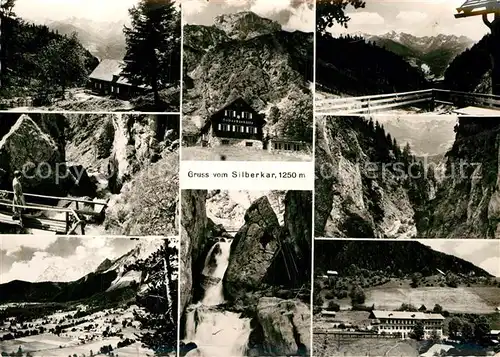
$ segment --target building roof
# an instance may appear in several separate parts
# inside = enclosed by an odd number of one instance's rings
[[[108,59],[103,59],[99,64],[89,76],[91,79],[95,79],[112,82],[113,80],[113,76],[119,76],[121,73],[125,64],[124,61]]]
[[[396,311],[391,311],[373,310],[372,315],[377,319],[399,319],[422,320],[444,320],[445,318],[440,314],[428,313],[418,312]]]
[[[90,75],[89,78],[103,81],[112,82],[114,81],[118,84],[129,86],[133,86],[128,79],[121,75],[122,72],[125,65],[125,62],[121,60],[103,59]],[[140,85],[136,87],[149,89],[151,86],[144,85]]]

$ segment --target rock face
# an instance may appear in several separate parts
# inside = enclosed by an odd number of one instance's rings
[[[245,224],[236,235],[232,245],[232,250],[229,265],[225,277],[225,289],[228,296],[234,298],[240,297],[248,290],[254,291],[258,289],[262,283],[272,262],[274,256],[279,246],[278,240],[281,235],[281,228],[275,213],[272,208],[267,197],[264,196],[254,202],[247,211],[245,215]]]
[[[210,27],[193,25],[185,27],[184,47],[187,51],[184,58],[184,72],[189,75],[192,86],[185,91],[183,107],[183,127],[196,134],[195,127],[199,128],[209,116],[233,99],[241,97],[257,111],[264,112],[273,106],[280,109],[280,113],[272,124],[272,128],[276,135],[297,136],[305,136],[296,140],[312,140],[312,93],[309,85],[313,78],[313,33],[293,32],[282,31],[278,23],[259,17],[251,11],[217,17],[215,25]],[[295,103],[292,109],[288,102],[288,97]],[[304,129],[290,132],[295,127]]]
[[[181,311],[184,311],[185,307],[192,301],[193,295],[193,276],[198,276],[192,272],[201,272],[202,267],[199,263],[202,259],[202,253],[206,250],[207,240],[206,229],[208,222],[206,214],[206,199],[207,191],[186,190],[182,192],[181,201],[181,242],[180,257],[181,285],[180,289],[181,303]]]
[[[301,356],[310,355],[310,324],[311,314],[309,306],[299,301],[291,300],[283,300],[271,297],[265,297],[260,299],[257,308],[257,319],[263,330],[265,344],[263,347],[264,352],[277,356]]]
[[[426,214],[421,220],[419,228],[422,235],[431,238],[500,238],[500,182],[498,177],[500,170],[500,125],[495,118],[485,118],[478,120],[471,118],[459,118],[456,137],[453,146],[447,154],[446,173],[445,178],[440,184],[436,193],[436,198],[428,204]]]
[[[22,178],[23,186],[25,192],[35,192],[47,194],[60,194],[60,185],[65,184],[67,177],[67,169],[65,163],[64,152],[61,152],[58,146],[50,136],[40,129],[40,128],[28,115],[22,115],[3,138],[0,142],[0,167],[7,172],[4,176],[10,183],[16,170],[24,172],[24,177]]]
[[[213,25],[228,35],[231,39],[244,40],[248,40],[255,37],[266,34],[276,32],[281,30],[281,25],[274,21],[263,18],[250,11],[243,11],[243,12],[221,15],[216,17]]]
[[[316,237],[350,237],[365,238],[384,237],[391,238],[412,237],[416,236],[415,213],[425,199],[431,185],[423,174],[421,180],[413,180],[406,170],[413,158],[401,152],[400,148],[394,146],[382,127],[358,117],[322,117],[317,122],[316,168],[315,233]],[[406,166],[401,172],[396,171],[397,164],[404,161]]]

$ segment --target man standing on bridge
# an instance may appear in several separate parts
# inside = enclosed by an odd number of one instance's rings
[[[12,183],[14,196],[13,199],[13,220],[19,220],[22,228],[23,225],[22,216],[22,212],[23,208],[18,206],[25,206],[25,201],[21,181],[22,176],[21,172],[16,170],[14,173],[14,178]]]

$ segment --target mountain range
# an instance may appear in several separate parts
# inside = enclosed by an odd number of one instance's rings
[[[140,287],[147,279],[147,271],[136,271],[130,268],[135,263],[146,259],[159,248],[159,240],[152,239],[150,240],[142,240],[132,249],[122,256],[114,260],[106,259],[96,269],[77,280],[68,282],[59,282],[46,280],[40,277],[37,282],[14,280],[0,285],[0,303],[15,302],[68,302],[91,298],[93,299],[111,294],[119,295],[128,291],[126,288]]]
[[[407,116],[403,117],[380,117],[376,120],[383,125],[386,131],[390,133],[398,142],[402,146],[409,144],[414,155],[421,157],[424,156],[443,155],[452,147],[455,137],[454,128],[457,122],[456,118],[452,116],[435,117],[431,118],[416,116]]]
[[[123,31],[125,25],[125,21],[105,22],[94,21],[89,19],[74,17],[56,21],[50,20],[31,20],[39,24],[45,25],[50,29],[62,35],[68,36],[75,32],[81,44],[91,53],[100,60],[105,59],[116,59],[120,60],[124,57],[126,49],[125,39]]]
[[[406,33],[400,33],[393,31],[382,35],[358,34],[366,39],[366,41],[373,42],[379,46],[401,56],[414,66],[422,69],[428,78],[441,78],[449,64],[460,54],[474,45],[475,41],[465,36],[460,36],[439,34],[435,36],[429,36],[419,37]]]

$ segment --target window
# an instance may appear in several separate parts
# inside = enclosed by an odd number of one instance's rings
[[[235,111],[233,111],[233,117],[236,117],[237,116],[237,112]]]
[[[248,113],[249,115],[249,119],[252,119],[252,113]]]
[[[218,124],[218,130],[221,131],[222,129],[222,125],[220,124]]]
[[[245,143],[246,147],[252,147],[253,145],[253,143],[251,142],[247,142]]]
[[[234,132],[238,131],[236,129],[236,125],[233,125],[232,127],[232,131]]]
[[[117,86],[116,91],[119,95],[120,91],[120,88],[118,87]]]
[[[246,133],[250,133],[250,127],[247,126],[246,129]]]
[[[228,110],[224,110],[224,116],[229,116],[229,114]]]
[[[278,149],[278,145],[276,142],[274,145],[274,149]]]
[[[221,140],[221,144],[224,145],[229,145],[229,140]]]
[[[243,133],[245,132],[245,127],[244,126],[240,126],[240,132]]]
[[[258,133],[258,131],[257,127],[253,127],[253,133],[256,134]]]

